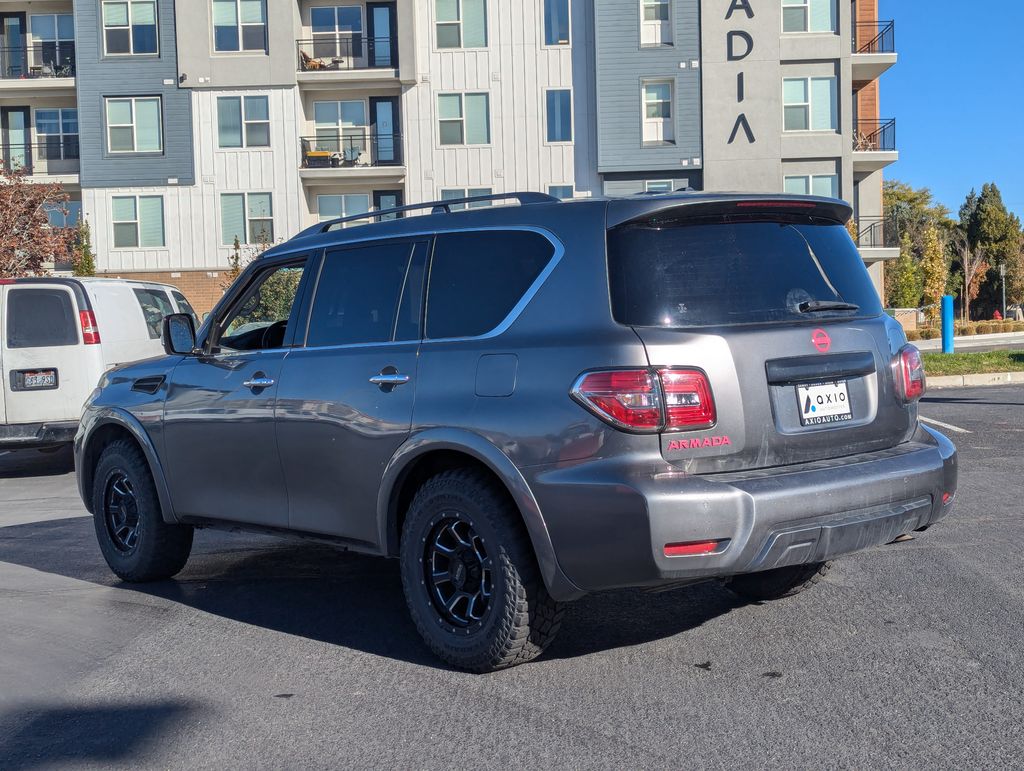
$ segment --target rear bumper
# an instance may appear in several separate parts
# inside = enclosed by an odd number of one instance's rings
[[[957,486],[957,454],[948,438],[922,427],[912,441],[886,451],[830,461],[744,473],[690,476],[657,459],[601,459],[565,468],[524,469],[547,524],[560,568],[575,584],[585,591],[721,577],[822,560],[891,541],[899,535],[933,524],[948,515]],[[705,555],[666,557],[665,544],[723,539],[719,552]]]
[[[56,422],[5,425],[0,425],[0,449],[9,450],[42,448],[55,446],[73,442],[78,426],[78,421],[62,421]]]

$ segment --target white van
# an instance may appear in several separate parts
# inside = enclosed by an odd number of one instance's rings
[[[28,278],[0,280],[0,370],[3,382],[0,391],[0,449],[47,448],[73,441],[83,404],[104,371],[116,365],[164,354],[161,339],[163,317],[171,313],[189,313],[199,327],[192,307],[177,288],[157,283],[101,278]]]

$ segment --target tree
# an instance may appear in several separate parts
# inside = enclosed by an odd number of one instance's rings
[[[1006,268],[1006,292],[1007,302],[1011,304],[1019,304],[1024,303],[1024,238],[1022,238],[1022,242],[1016,256],[1008,260]]]
[[[934,224],[929,224],[923,234],[923,251],[920,263],[922,278],[922,292],[924,299],[926,317],[934,324],[939,320],[941,298],[945,294],[950,272],[949,261],[939,228]]]
[[[7,171],[0,169],[0,279],[43,274],[45,264],[67,259],[73,255],[75,228],[52,227],[49,220],[49,211],[66,211],[66,204],[69,198],[60,184],[31,182],[23,170]]]
[[[1022,239],[1020,220],[1007,209],[997,186],[993,183],[985,183],[979,196],[972,191],[961,210],[961,224],[973,244],[982,248],[988,256],[988,269],[985,276],[979,283],[979,305],[985,318],[990,317],[995,310],[1001,308],[1002,281],[1000,275],[1000,268],[1005,266],[1007,272],[1014,280],[1020,269],[1018,263],[1020,258]],[[1012,303],[1010,285],[1007,281],[1007,300]]]
[[[963,272],[964,282],[963,307],[962,313],[964,321],[970,321],[970,302],[977,297],[981,283],[984,279],[988,268],[987,255],[983,247],[972,243],[965,228],[958,228],[953,233],[953,246],[954,252]]]
[[[73,257],[73,275],[83,277],[94,276],[96,272],[95,260],[91,243],[91,230],[87,221],[83,218],[76,230]]]
[[[931,191],[927,188],[913,188],[908,184],[895,180],[885,180],[883,186],[883,206],[885,217],[886,240],[892,243],[902,243],[903,235],[908,235],[918,256],[923,250],[923,239],[926,228],[930,225],[934,225],[946,230],[953,225],[948,208],[934,201]]]
[[[899,256],[885,272],[885,286],[886,300],[888,307],[902,308],[914,308],[918,307],[922,291],[922,277],[920,267],[913,253],[913,246],[910,240],[909,236],[905,236],[902,243]]]

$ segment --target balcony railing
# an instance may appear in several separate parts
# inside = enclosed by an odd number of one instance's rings
[[[45,78],[63,78],[75,76],[75,44],[72,40],[61,42],[45,42],[0,48],[0,79],[13,80]]]
[[[896,122],[894,118],[884,120],[859,120],[854,128],[854,152],[875,152],[879,151],[892,152],[896,151]]]
[[[857,235],[857,246],[861,248],[891,248],[899,246],[899,235],[884,218],[857,217],[856,221]]]
[[[21,172],[31,177],[66,175],[79,173],[79,141],[77,136],[45,137],[35,143],[8,142],[0,145],[3,168],[8,172]]]
[[[858,54],[895,53],[894,28],[894,21],[860,22],[854,25],[853,53]]]
[[[297,67],[299,72],[331,72],[379,68],[392,69],[398,67],[398,53],[396,41],[391,37],[379,37],[367,38],[360,34],[344,34],[331,33],[316,36],[308,40],[297,40]]]
[[[398,166],[402,164],[402,138],[401,134],[351,133],[347,132],[342,135],[332,135],[300,138],[302,168],[349,168],[391,166]]]

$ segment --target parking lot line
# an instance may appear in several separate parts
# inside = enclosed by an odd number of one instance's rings
[[[935,426],[959,433],[968,434],[972,433],[971,431],[946,423],[933,419],[922,416],[920,416],[920,420]]]

